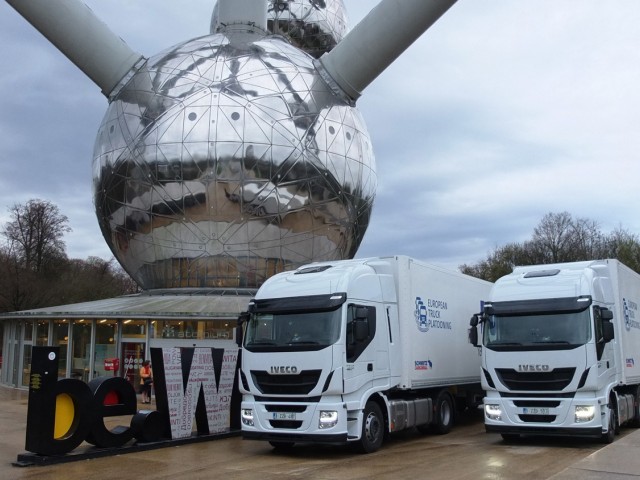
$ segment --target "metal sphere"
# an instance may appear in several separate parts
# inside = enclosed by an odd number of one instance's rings
[[[293,44],[316,58],[329,51],[346,35],[348,22],[345,6],[343,0],[268,0],[267,27],[270,33],[283,35],[290,40]],[[218,32],[219,25],[216,5],[211,18],[210,33],[214,34]]]
[[[274,273],[314,261],[353,258],[368,226],[376,188],[375,160],[365,123],[357,110],[333,94],[315,70],[312,57],[279,37],[242,33],[210,35],[182,43],[147,60],[112,98],[96,138],[93,164],[94,202],[101,230],[116,258],[143,289],[179,287],[256,287]]]

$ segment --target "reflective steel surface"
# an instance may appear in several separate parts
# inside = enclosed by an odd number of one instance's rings
[[[353,258],[368,225],[376,188],[375,160],[366,126],[359,112],[332,93],[315,69],[312,56],[290,44],[285,38],[241,32],[211,35],[184,42],[147,60],[112,99],[97,135],[93,159],[94,202],[101,230],[113,253],[127,271],[144,289],[175,287],[257,287],[271,274],[313,261]]]
[[[268,28],[269,32],[285,36],[296,46],[317,58],[329,51],[346,35],[348,22],[343,0],[268,0]],[[218,29],[217,8],[214,6],[210,29],[211,34],[217,33]]]

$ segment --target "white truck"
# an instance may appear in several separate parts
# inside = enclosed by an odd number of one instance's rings
[[[247,439],[267,440],[276,448],[287,448],[296,443],[352,444],[365,453],[377,451],[387,434],[416,426],[421,431],[431,430],[446,434],[452,426],[455,409],[482,403],[477,353],[467,344],[467,325],[469,316],[476,312],[490,291],[491,283],[402,256],[389,257],[316,263],[273,276],[264,283],[242,317],[244,332],[240,379],[242,435]]]
[[[481,345],[481,362],[482,384],[485,391],[484,408],[486,432],[499,432],[505,440],[513,440],[524,434],[565,435],[601,438],[606,443],[612,442],[621,425],[627,423],[637,427],[640,423],[640,276],[617,260],[597,260],[559,264],[518,267],[495,283],[484,311],[471,319],[470,340],[476,346]],[[481,339],[477,332],[481,325]]]

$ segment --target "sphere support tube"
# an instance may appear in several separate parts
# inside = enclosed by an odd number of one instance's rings
[[[249,28],[267,34],[267,0],[219,0],[217,4],[218,14],[218,19],[223,29],[227,31],[234,28]]]
[[[94,82],[101,88],[103,94],[108,97],[110,93],[143,56],[133,50],[101,21],[97,18],[91,9],[79,0],[6,0],[11,6],[44,36]]]
[[[366,87],[449,9],[458,0],[382,0],[352,31],[348,33],[335,48],[321,57],[318,62],[320,68],[335,81],[345,94],[355,101]]]

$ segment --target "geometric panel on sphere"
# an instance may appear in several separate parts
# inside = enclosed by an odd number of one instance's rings
[[[345,5],[343,0],[268,0],[267,30],[271,33],[285,36],[294,45],[316,58],[329,51],[346,36],[348,23]],[[217,3],[213,10],[210,27],[210,33],[215,34],[219,30]]]
[[[368,226],[377,184],[374,156],[366,126],[359,112],[332,93],[313,66],[313,57],[278,36],[241,33],[219,34],[189,40],[150,58],[111,100],[96,137],[93,162],[94,202],[101,230],[112,252],[126,271],[145,289],[180,287],[257,287],[272,274],[310,262],[353,258]]]

